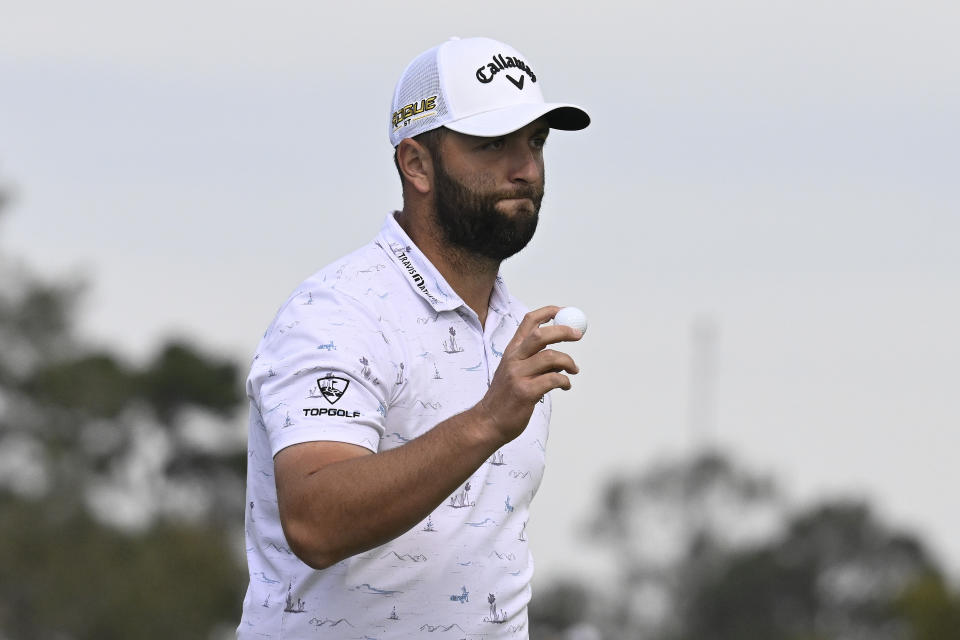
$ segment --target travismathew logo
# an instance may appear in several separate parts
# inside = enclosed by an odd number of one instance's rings
[[[476,77],[478,81],[484,84],[492,82],[495,76],[502,71],[509,69],[516,69],[525,73],[530,77],[530,81],[535,83],[537,80],[536,76],[527,64],[520,58],[497,54],[491,57],[492,62],[488,63],[479,67],[476,71]],[[505,76],[517,89],[522,90],[524,86],[525,76],[521,73],[517,75],[519,79],[512,77],[514,76],[506,72]]]
[[[334,405],[341,398],[346,391],[349,385],[349,380],[335,376],[331,374],[323,378],[317,379],[318,389],[327,401]]]
[[[425,284],[424,278],[418,273],[411,260],[407,255],[402,247],[391,246],[391,249],[401,264],[409,274],[416,287],[435,304],[441,303],[433,294],[431,294]]]

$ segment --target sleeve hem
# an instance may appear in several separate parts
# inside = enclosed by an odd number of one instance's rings
[[[277,437],[271,440],[271,455],[275,456],[283,449],[300,443],[322,441],[339,442],[356,445],[367,449],[374,453],[378,453],[380,436],[378,431],[371,427],[360,425],[349,425],[351,426],[325,427],[320,429],[312,428],[295,428],[285,431]]]

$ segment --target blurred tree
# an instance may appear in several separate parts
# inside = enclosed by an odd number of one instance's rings
[[[753,548],[734,551],[706,570],[690,576],[680,618],[684,621],[675,637],[693,640],[707,636],[721,640],[745,640],[758,637],[774,640],[868,638],[872,640],[895,640],[911,638],[909,621],[897,611],[896,602],[914,582],[937,570],[918,539],[891,529],[876,520],[868,506],[859,502],[835,502],[817,505],[791,517],[785,533]]]
[[[907,619],[912,630],[911,640],[940,640],[960,638],[960,595],[956,591],[952,591],[942,576],[935,572],[921,577],[910,584],[895,601],[896,610]]]
[[[661,464],[636,477],[627,476],[611,479],[603,493],[600,510],[592,519],[590,532],[613,556],[620,575],[615,597],[614,618],[606,625],[624,637],[661,637],[682,627],[682,604],[688,597],[690,581],[719,562],[730,550],[770,535],[782,522],[785,505],[772,479],[747,472],[719,453],[707,452],[690,460]]]
[[[205,638],[218,629],[236,626],[235,612],[242,594],[237,588],[244,576],[219,531],[204,525],[163,522],[135,536],[102,525],[80,510],[66,518],[51,513],[44,501],[24,501],[0,495],[3,517],[0,523],[0,631],[4,638],[21,639],[69,638],[107,640],[165,640],[171,638]]]
[[[207,637],[219,625],[236,626],[244,582],[238,551],[243,509],[244,439],[234,415],[242,400],[238,368],[234,363],[207,355],[181,340],[167,343],[143,366],[132,365],[107,348],[90,349],[77,337],[73,323],[82,286],[75,282],[51,283],[35,278],[24,268],[0,257],[0,527],[0,636],[9,640],[44,639]],[[0,188],[0,218],[10,196]]]
[[[577,600],[609,600],[612,616],[590,620],[609,638],[642,638],[654,640],[923,640],[960,638],[960,601],[919,539],[880,522],[866,503],[859,501],[826,501],[798,511],[789,509],[771,479],[737,467],[730,459],[716,452],[705,452],[689,460],[661,465],[637,476],[614,478],[607,486],[600,511],[593,517],[589,533],[614,555],[619,573],[611,590],[577,595]],[[542,620],[570,623],[572,608],[549,589],[546,597],[530,606]],[[573,593],[568,585],[562,593]]]
[[[542,590],[536,590],[536,596],[530,603],[528,615],[531,640],[548,640],[562,637],[562,632],[573,627],[587,618],[588,614],[587,608],[592,598],[587,587],[574,581],[564,580],[555,583]]]

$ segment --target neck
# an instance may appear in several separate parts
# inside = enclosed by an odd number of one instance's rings
[[[485,323],[490,298],[500,265],[499,261],[474,254],[458,247],[453,247],[446,243],[439,230],[433,225],[423,223],[424,217],[412,214],[405,209],[396,215],[396,220],[422,253],[428,258],[458,295],[477,315],[482,327]]]

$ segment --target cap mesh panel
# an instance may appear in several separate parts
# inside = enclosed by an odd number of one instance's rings
[[[400,79],[395,90],[389,125],[390,139],[394,146],[403,138],[412,137],[425,131],[439,127],[448,120],[446,102],[440,84],[436,61],[437,47],[420,55],[411,62]],[[396,126],[393,122],[393,115],[407,105],[414,104],[419,111],[422,101],[436,95],[435,108],[415,114],[406,119],[402,119]]]

